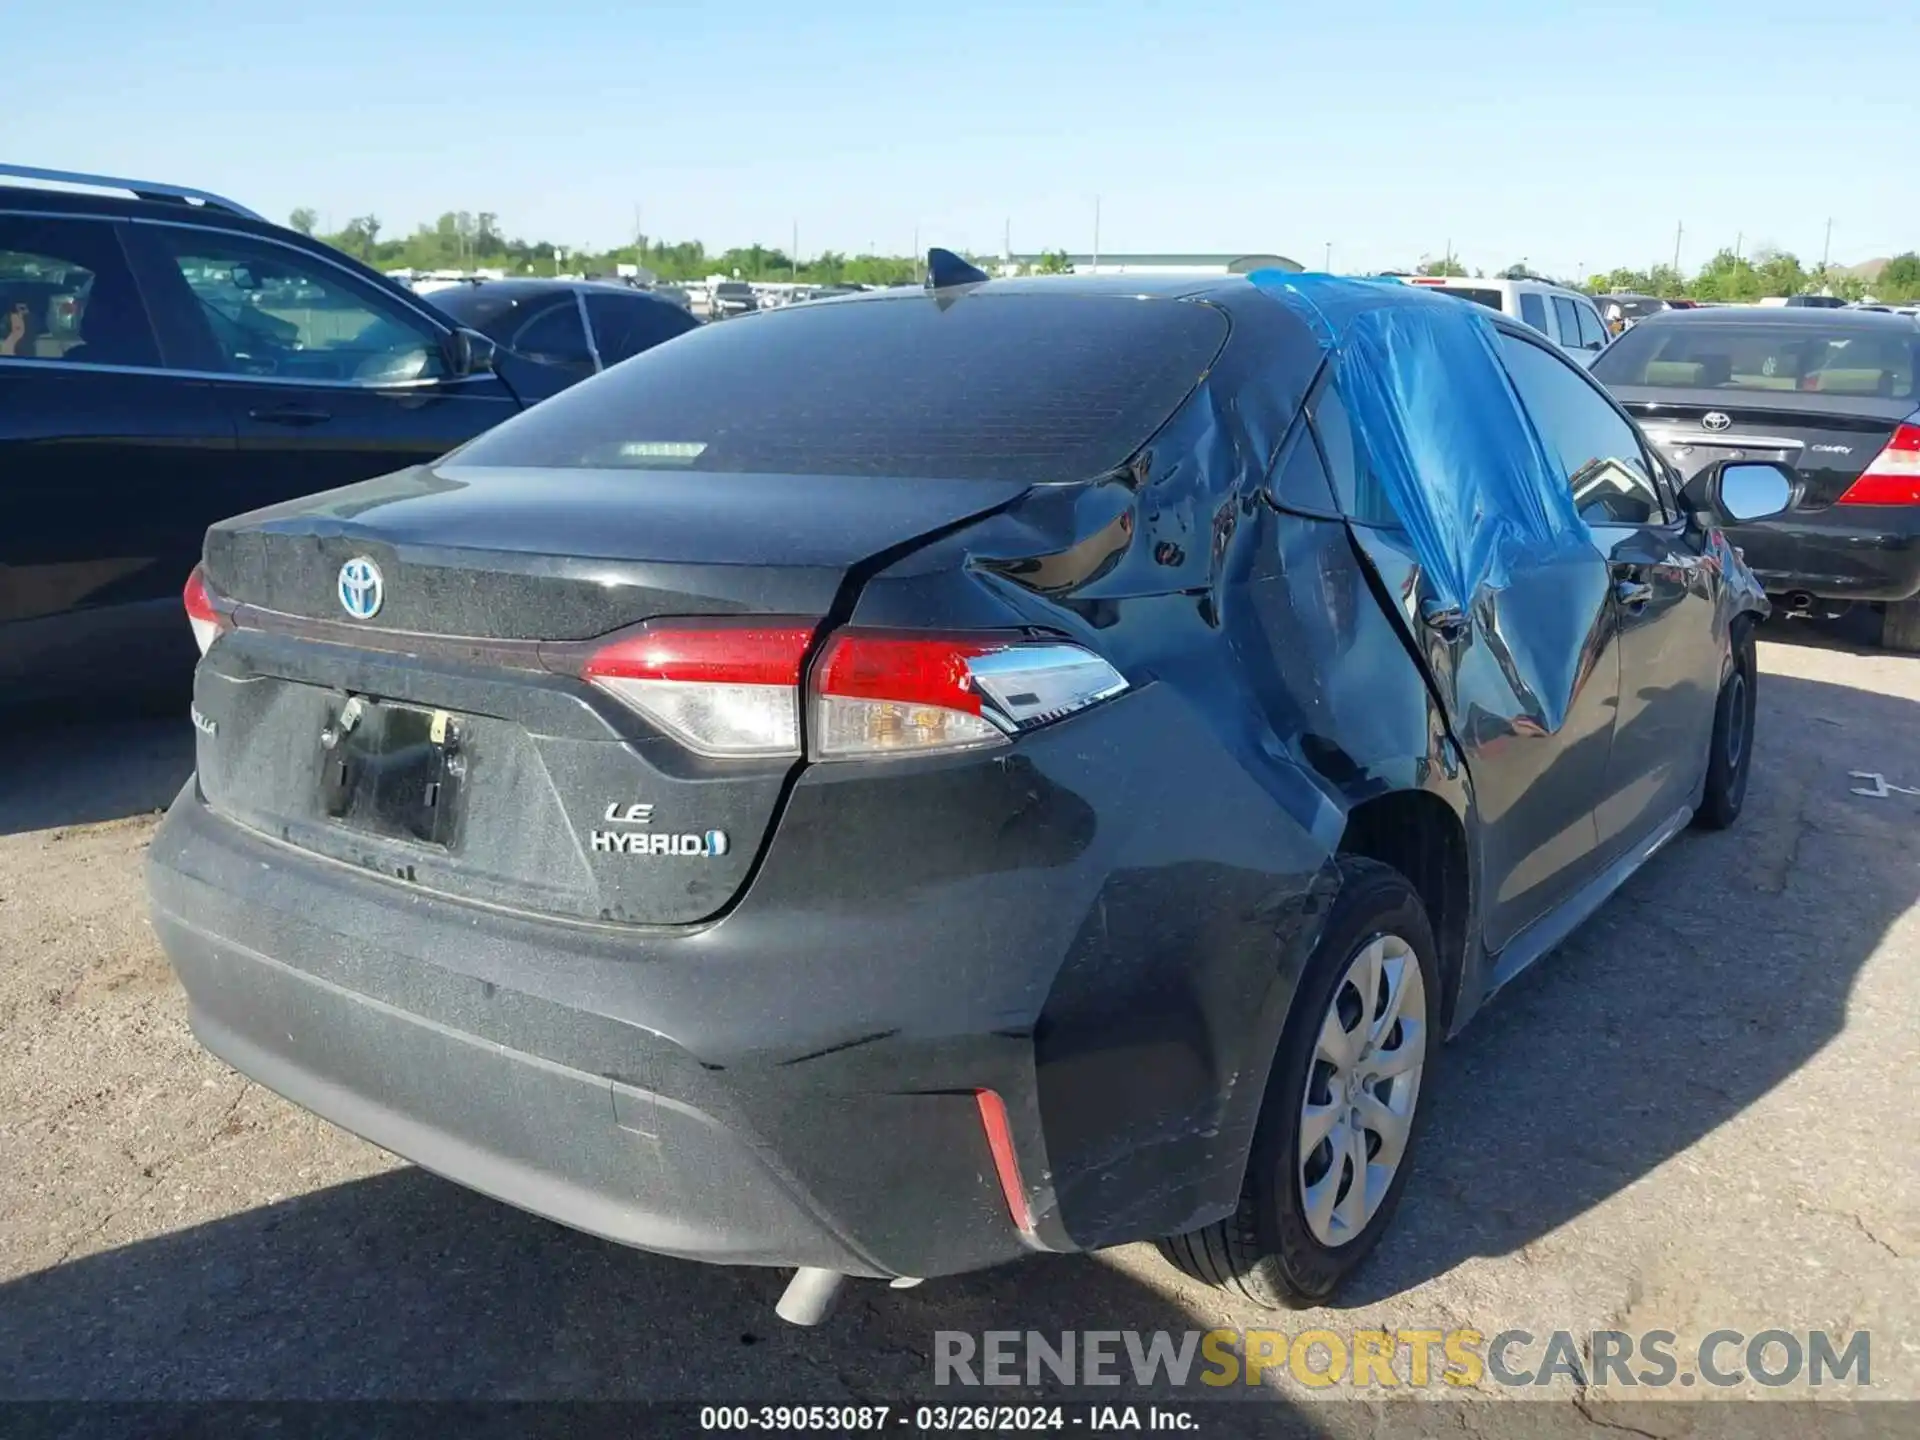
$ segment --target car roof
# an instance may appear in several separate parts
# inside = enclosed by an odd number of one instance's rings
[[[1915,329],[1909,318],[1894,314],[1837,307],[1739,306],[1714,306],[1698,308],[1661,311],[1640,321],[1641,326],[1705,325],[1716,326],[1737,326],[1742,324],[1804,326],[1817,329],[1848,329],[1863,333],[1881,332],[1911,334]]]

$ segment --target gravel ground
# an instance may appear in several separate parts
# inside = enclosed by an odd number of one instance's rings
[[[1177,1277],[1148,1246],[1022,1265],[902,1292],[861,1285],[822,1331],[792,1331],[771,1316],[781,1275],[695,1266],[611,1247],[468,1194],[307,1116],[200,1051],[187,1031],[183,1000],[145,921],[140,864],[158,815],[191,766],[185,721],[51,726],[7,736],[0,771],[0,1268],[0,1398],[654,1398],[819,1401],[930,1394],[935,1330],[1279,1328],[1677,1331],[1680,1353],[1712,1329],[1870,1330],[1873,1398],[1920,1400],[1920,904],[1920,794],[1855,795],[1855,770],[1920,790],[1920,660],[1857,650],[1829,632],[1774,626],[1763,642],[1759,762],[1744,819],[1727,835],[1688,834],[1662,854],[1564,948],[1511,987],[1444,1056],[1424,1103],[1433,1109],[1399,1222],[1340,1310],[1268,1317]],[[1599,1409],[1620,1392],[1552,1386],[1475,1394],[1543,1396],[1546,1407],[1468,1406],[1458,1423],[1481,1433],[1537,1433],[1542,1422],[1702,1434],[1702,1406]],[[1437,1410],[1317,1406],[1314,1424],[1371,1433],[1430,1430]],[[1870,1427],[1920,1434],[1920,1407],[1869,1411]],[[1753,1381],[1729,1391],[1671,1390],[1674,1400],[1763,1393]],[[1349,1391],[1311,1392],[1281,1377],[1290,1400]]]

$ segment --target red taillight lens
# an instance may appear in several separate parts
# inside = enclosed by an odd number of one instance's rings
[[[214,606],[212,594],[205,581],[202,567],[197,565],[188,577],[183,592],[183,603],[198,647],[202,655],[206,654],[227,623]]]
[[[904,636],[849,630],[836,635],[815,667],[811,745],[816,758],[829,759],[962,750],[1005,743],[1011,734],[1056,720],[1121,692],[1127,683],[1109,663],[1081,647],[1059,642],[1030,642],[1021,637]]]
[[[812,668],[810,727],[812,756],[824,760],[963,750],[1006,743],[1012,734],[1045,724],[1123,691],[1127,683],[1107,662],[1078,646],[1011,635],[937,636],[851,629],[836,633]],[[632,707],[696,753],[719,758],[800,755],[801,668],[814,636],[812,622],[783,620],[742,622],[711,620],[655,623],[597,650],[580,669],[582,677]]]
[[[661,624],[623,638],[595,653],[582,668],[582,676],[649,718],[692,750],[712,758],[799,755],[799,669],[812,638],[813,626],[804,622],[733,622],[715,620],[686,624]]]
[[[1839,499],[1838,504],[1895,506],[1920,504],[1920,424],[1908,422],[1898,426],[1889,442]]]

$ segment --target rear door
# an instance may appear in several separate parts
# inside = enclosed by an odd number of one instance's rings
[[[212,505],[216,519],[435,458],[512,414],[519,405],[497,376],[451,377],[441,350],[445,329],[354,273],[304,249],[249,234],[167,223],[139,223],[130,232],[170,363],[214,376],[213,392],[233,424],[239,450]]]
[[[1369,466],[1337,389],[1325,382],[1308,404],[1340,500],[1359,543],[1426,659],[1475,784],[1486,944],[1494,951],[1573,893],[1596,873],[1598,840],[1593,809],[1603,792],[1619,688],[1619,662],[1607,564],[1597,549],[1580,541],[1546,554],[1520,554],[1501,588],[1484,587],[1470,614],[1436,609],[1418,554]]]
[[[179,621],[179,591],[199,553],[202,531],[219,514],[209,499],[210,483],[230,460],[235,436],[206,381],[164,372],[148,318],[123,251],[124,225],[102,219],[0,213],[0,292],[12,322],[0,331],[0,695],[12,700],[102,687],[124,692],[144,680],[185,680],[194,651]]]
[[[1728,530],[1770,590],[1822,580],[1838,590],[1877,578],[1869,543],[1852,565],[1846,545],[1807,543],[1808,527],[1849,527],[1855,518],[1833,510],[1837,501],[1887,444],[1897,426],[1916,411],[1915,378],[1920,330],[1822,313],[1821,318],[1723,320],[1708,314],[1691,314],[1638,325],[1600,357],[1593,371],[1686,481],[1716,461],[1746,458],[1785,461],[1798,471],[1799,489],[1788,512],[1778,518]]]
[[[1715,629],[1718,582],[1657,479],[1657,470],[1630,424],[1595,385],[1558,354],[1517,335],[1502,333],[1501,346],[1508,373],[1566,478],[1577,507],[1608,561],[1621,671],[1618,708],[1603,793],[1594,810],[1603,855],[1614,857],[1683,818],[1705,761],[1726,641]]]

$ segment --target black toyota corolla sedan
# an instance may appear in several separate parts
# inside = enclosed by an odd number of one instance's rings
[[[445,1177],[586,1231],[672,1256],[797,1268],[781,1313],[811,1322],[845,1276],[917,1278],[1152,1237],[1189,1272],[1270,1305],[1322,1300],[1381,1236],[1401,1189],[1439,1043],[1689,823],[1725,827],[1741,810],[1752,752],[1759,589],[1718,528],[1786,503],[1778,464],[1726,464],[1683,501],[1627,416],[1578,368],[1527,327],[1396,284],[1266,272],[1217,280],[985,279],[808,304],[701,330],[578,385],[434,463],[215,525],[185,599],[198,639],[198,769],[151,846],[152,915],[210,1050],[298,1103]]]

